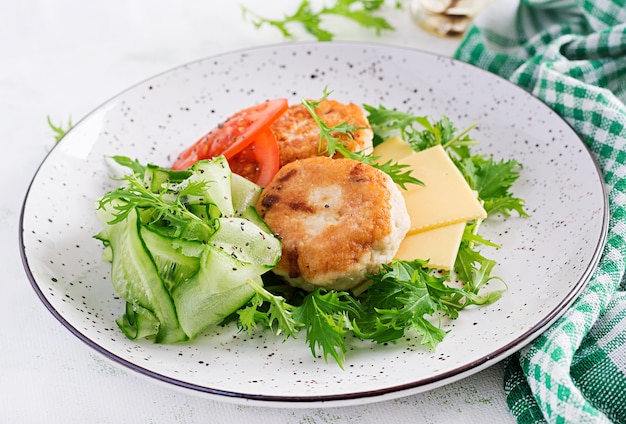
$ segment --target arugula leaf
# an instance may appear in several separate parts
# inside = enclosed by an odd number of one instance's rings
[[[112,159],[117,163],[122,166],[129,168],[132,172],[140,178],[143,178],[145,174],[147,166],[143,165],[136,159],[132,160],[125,156],[113,156]]]
[[[364,294],[365,298],[363,302],[364,311],[363,318],[354,322],[355,334],[364,339],[370,339],[380,343],[396,340],[404,336],[407,330],[412,330],[421,336],[421,342],[433,348],[445,338],[445,332],[431,323],[426,317],[435,314],[439,309],[437,300],[429,295],[428,280],[435,281],[443,277],[435,277],[432,272],[423,267],[425,261],[417,260],[412,262],[406,261],[395,261],[390,265],[384,265],[380,273],[369,277],[374,283]]]
[[[388,21],[381,17],[375,16],[371,13],[378,10],[384,5],[384,0],[338,0],[333,6],[322,9],[321,14],[331,14],[344,17],[366,28],[374,29],[378,36],[382,30],[394,30],[393,26]]]
[[[328,356],[332,356],[341,368],[346,350],[344,337],[351,329],[351,320],[360,315],[360,305],[348,292],[326,291],[321,288],[307,294],[298,306],[288,303],[284,297],[273,293],[254,281],[247,282],[254,289],[256,293],[246,306],[238,311],[237,326],[250,334],[259,328],[272,330],[276,335],[283,334],[285,338],[295,337],[302,328],[306,331],[306,339],[314,356],[320,348],[324,359],[328,362]]]
[[[371,166],[389,175],[394,182],[405,190],[407,184],[415,184],[423,186],[423,183],[411,175],[411,171],[405,171],[410,166],[396,163],[390,160],[382,164],[378,162],[379,157],[366,154],[362,152],[354,152],[346,148],[338,135],[345,135],[349,137],[353,137],[353,132],[363,128],[344,122],[331,127],[321,120],[315,111],[318,107],[321,101],[325,99],[329,96],[330,92],[325,88],[321,99],[317,101],[303,99],[302,103],[309,112],[317,124],[320,131],[319,148],[321,152],[323,147],[326,146],[323,152],[332,158],[337,152],[345,157]]]
[[[449,277],[436,275],[434,271],[425,267],[426,262],[421,260],[407,261],[394,260],[390,265],[383,265],[381,273],[369,277],[374,283],[364,295],[362,318],[356,319],[353,325],[355,334],[361,338],[374,340],[380,343],[392,341],[403,337],[406,331],[413,331],[421,336],[421,342],[433,349],[444,339],[446,332],[432,322],[442,314],[451,318],[456,318],[459,311],[470,305],[482,305],[492,303],[500,298],[501,292],[494,291],[485,296],[478,295],[477,291],[481,287],[474,287],[471,291],[464,288],[453,287],[444,283]]]
[[[285,339],[291,337],[295,338],[298,332],[303,325],[294,316],[295,307],[287,302],[285,298],[272,293],[267,290],[260,284],[250,279],[247,283],[255,290],[255,295],[246,306],[238,311],[238,327],[251,333],[258,328],[258,325],[265,329],[272,329],[275,335],[284,334]]]
[[[328,362],[328,355],[332,356],[341,368],[346,350],[344,337],[351,328],[351,319],[360,315],[360,306],[348,292],[327,291],[319,287],[304,298],[304,302],[296,310],[296,318],[306,326],[306,339],[309,344],[312,353],[315,357],[318,346],[322,351],[324,360]]]
[[[317,11],[312,8],[309,0],[302,0],[299,6],[294,13],[275,20],[262,17],[249,9],[242,6],[243,13],[253,15],[253,25],[257,28],[267,25],[275,27],[287,38],[295,38],[289,27],[293,24],[300,24],[306,32],[312,35],[319,41],[332,41],[335,35],[321,27],[324,16],[333,15],[347,19],[365,28],[373,29],[379,36],[382,30],[394,30],[393,26],[384,18],[373,15],[376,11],[380,10],[384,4],[386,0],[336,0],[334,4],[323,7]],[[395,7],[400,7],[398,2]]]
[[[468,147],[479,143],[468,136],[468,132],[475,126],[473,125],[459,133],[449,118],[445,116],[433,124],[428,117],[414,115],[409,113],[388,109],[383,106],[375,107],[365,104],[364,108],[368,113],[368,120],[375,134],[374,144],[376,145],[396,134],[404,140],[416,151],[420,151],[436,145],[441,145],[445,148],[451,150],[459,157],[466,157],[470,154]]]
[[[47,117],[47,122],[49,126],[53,131],[55,135],[55,142],[59,142],[72,127],[73,126],[72,122],[71,117],[68,119],[67,128],[64,128],[62,124],[57,125],[53,124],[49,115]]]
[[[126,181],[126,186],[107,192],[99,201],[98,209],[105,209],[110,205],[113,209],[113,219],[106,223],[112,225],[124,221],[133,210],[139,211],[141,221],[149,226],[158,225],[160,233],[166,233],[172,237],[181,237],[185,235],[192,239],[206,240],[216,230],[211,221],[203,220],[188,209],[182,199],[192,196],[202,196],[205,192],[206,182],[200,181],[195,181],[185,185],[171,185],[156,193],[152,192],[137,175],[124,175],[123,180]],[[196,235],[191,237],[191,233]]]
[[[479,222],[473,222],[466,225],[457,256],[454,269],[457,279],[464,282],[464,289],[473,294],[477,294],[481,287],[490,280],[500,278],[491,276],[491,272],[496,262],[485,257],[478,248],[479,245],[498,248],[501,247],[491,242],[478,234]]]
[[[408,113],[390,109],[383,106],[376,107],[365,104],[363,106],[368,114],[368,120],[374,133],[374,147],[392,136],[397,135],[404,140],[409,139],[408,135],[414,131],[414,124],[419,124],[425,127],[428,123],[427,117],[418,116]]]
[[[303,0],[296,11],[291,15],[287,15],[281,20],[276,20],[264,18],[247,8],[242,6],[244,15],[248,14],[254,17],[253,25],[257,28],[267,25],[273,26],[279,30],[285,38],[295,39],[293,34],[289,31],[290,24],[295,23],[301,24],[307,32],[316,37],[318,41],[331,41],[333,37],[332,33],[320,27],[321,21],[320,12],[314,12],[311,8],[308,0]]]
[[[492,158],[488,158],[480,155],[474,155],[459,162],[460,168],[470,182],[470,186],[478,192],[480,197],[484,202],[484,207],[488,214],[492,214],[499,212],[506,216],[510,216],[513,210],[517,212],[519,216],[529,216],[524,209],[524,200],[513,196],[511,192],[511,187],[519,177],[520,163],[514,160],[504,160],[496,161]]]

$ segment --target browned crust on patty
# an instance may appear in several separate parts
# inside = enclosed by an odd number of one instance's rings
[[[283,242],[283,255],[275,270],[277,274],[321,285],[335,277],[355,272],[361,276],[358,280],[363,281],[363,263],[369,263],[373,250],[383,243],[388,243],[392,228],[389,183],[389,177],[380,171],[356,161],[345,159],[333,159],[326,157],[315,157],[289,163],[281,168],[273,180],[264,190],[256,206],[261,217]],[[371,273],[375,272],[380,264],[374,264],[374,269],[366,269]]]
[[[325,151],[326,146],[324,141],[320,149],[320,134],[319,127],[307,109],[302,104],[293,105],[271,125],[271,129],[276,137],[279,146],[280,166],[283,166],[292,161],[320,155]],[[362,129],[355,130],[351,137],[345,134],[335,134],[350,151],[359,151],[371,148],[373,134],[369,123],[362,108],[353,103],[345,104],[332,100],[325,99],[319,102],[319,106],[315,111],[321,120],[330,127],[346,122]]]

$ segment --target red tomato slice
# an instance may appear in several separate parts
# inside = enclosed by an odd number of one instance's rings
[[[254,143],[258,136],[264,132],[269,130],[269,126],[288,108],[288,101],[284,99],[274,99],[242,110],[231,116],[208,133],[191,146],[181,153],[171,168],[175,170],[187,169],[197,161],[223,155],[229,160],[248,146]]]
[[[232,171],[254,182],[264,188],[273,178],[280,166],[278,146],[274,134],[268,129],[256,137],[253,143],[228,160]]]

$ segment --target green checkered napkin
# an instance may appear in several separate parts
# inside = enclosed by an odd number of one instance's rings
[[[626,285],[624,281],[626,250],[626,0],[494,0],[490,7],[479,16],[462,41],[455,55],[459,59],[498,74],[517,84],[548,104],[572,126],[589,146],[602,170],[609,194],[610,214],[608,241],[598,267],[585,290],[563,317],[534,342],[506,361],[504,385],[509,408],[519,423],[585,423],[626,422]]]

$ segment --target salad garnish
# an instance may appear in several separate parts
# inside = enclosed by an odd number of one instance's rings
[[[360,151],[352,151],[346,148],[335,134],[344,134],[350,136],[354,131],[363,128],[354,125],[347,122],[343,122],[330,127],[317,115],[316,111],[321,101],[327,98],[331,93],[325,88],[321,99],[316,101],[304,99],[302,103],[309,112],[317,124],[320,130],[320,149],[326,146],[322,153],[332,157],[338,152],[344,157],[355,160],[374,167],[389,175],[396,184],[405,189],[407,184],[413,184],[422,185],[424,184],[412,175],[408,165],[399,164],[390,160],[383,163],[378,162],[380,158]]]
[[[299,337],[302,331],[313,355],[333,360],[342,368],[346,358],[349,337],[381,343],[392,342],[413,334],[426,346],[434,350],[448,332],[441,325],[442,318],[456,319],[466,307],[491,304],[499,299],[506,288],[505,282],[493,274],[496,262],[483,254],[483,248],[500,248],[479,234],[481,219],[467,223],[453,270],[445,272],[429,268],[425,259],[394,260],[367,277],[371,285],[362,292],[340,291],[318,288],[309,292],[287,285],[270,271],[280,258],[281,241],[257,214],[254,207],[263,187],[234,173],[226,157],[219,155],[213,158],[202,157],[190,167],[174,170],[120,156],[113,157],[114,161],[130,170],[121,187],[104,195],[97,205],[105,229],[96,236],[105,246],[105,259],[111,261],[113,286],[127,304],[125,314],[116,322],[130,339],[147,338],[164,343],[184,341],[196,337],[210,326],[235,322],[239,330],[251,333],[269,331],[286,339]],[[478,142],[470,137],[472,127],[459,132],[446,116],[434,122],[427,118],[385,108],[363,105],[374,133],[374,145],[398,134],[417,152],[439,144],[443,147],[483,203],[488,217],[497,214],[527,216],[523,199],[514,196],[511,189],[523,169],[516,160],[498,160],[470,151]],[[315,113],[316,101],[302,100],[317,123],[329,157],[337,153],[380,168],[375,156],[346,150],[334,133],[348,134],[358,128],[346,123],[328,127]],[[388,162],[383,165],[399,185],[420,183],[404,166]],[[503,288],[484,291],[485,285],[494,280],[501,281]],[[199,150],[190,149],[188,153],[195,156]]]
[[[69,118],[65,128],[63,124],[55,125],[52,121],[50,116],[48,114],[47,119],[48,125],[54,133],[55,142],[59,142],[72,127],[73,125],[71,118]]]
[[[384,4],[386,0],[337,0],[318,9],[312,7],[309,0],[302,0],[295,12],[280,19],[271,19],[263,17],[248,8],[242,6],[243,14],[253,16],[253,25],[257,28],[267,25],[277,28],[286,38],[295,38],[293,34],[289,29],[291,25],[301,26],[307,32],[312,35],[319,41],[332,41],[334,34],[322,27],[324,17],[331,15],[346,19],[366,28],[374,29],[377,35],[384,30],[394,30],[393,26],[384,18],[375,14]],[[401,8],[399,1],[395,7]]]

